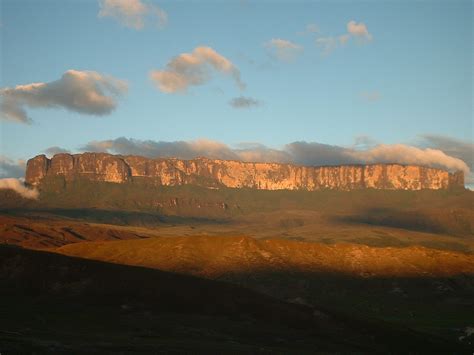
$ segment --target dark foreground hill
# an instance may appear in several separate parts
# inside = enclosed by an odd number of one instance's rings
[[[375,318],[406,326],[455,340],[463,334],[463,328],[470,327],[474,316],[474,255],[456,252],[441,251],[422,247],[372,247],[350,244],[334,244],[330,245],[278,239],[260,240],[239,236],[193,236],[165,238],[155,237],[146,239],[105,242],[84,242],[67,245],[55,250],[60,253],[122,264],[137,265],[231,282],[245,286],[287,301],[311,305],[318,308],[335,310],[355,319]]]
[[[233,285],[155,270],[83,260],[59,255],[3,245],[0,249],[0,312],[2,320],[0,331],[0,345],[3,353],[134,353],[188,352],[193,351],[227,353],[272,353],[359,352],[414,352],[455,351],[459,353],[469,350],[462,345],[380,322],[372,323],[322,313],[308,306],[287,303]]]
[[[250,189],[208,188],[190,185],[167,187],[136,180],[121,184],[75,180],[66,184],[60,179],[51,179],[42,184],[39,200],[25,200],[12,191],[0,190],[0,242],[27,247],[55,250],[67,254],[200,276],[253,289],[253,303],[235,303],[234,296],[219,289],[208,291],[205,299],[192,288],[179,286],[174,294],[184,293],[190,297],[176,299],[185,311],[176,311],[176,304],[159,294],[175,281],[149,275],[167,275],[125,265],[113,265],[18,249],[0,262],[8,277],[1,280],[2,313],[9,327],[0,329],[4,340],[22,347],[30,345],[40,349],[85,352],[152,352],[159,348],[185,351],[198,348],[213,352],[249,352],[277,350],[281,353],[310,351],[413,352],[422,353],[434,350],[459,353],[473,341],[468,335],[474,318],[474,279],[472,275],[472,260],[474,249],[474,218],[473,193],[465,190],[415,191],[360,190],[350,191],[269,191]],[[278,323],[247,309],[265,309],[261,293],[266,294],[268,299],[295,310],[310,309],[310,326],[302,329],[281,317]],[[215,293],[226,304],[233,304],[231,312],[220,303],[215,305],[216,313],[211,315],[205,310],[215,303]],[[302,319],[295,316],[298,324],[305,324],[308,312],[304,310]],[[293,309],[287,302],[306,306]],[[203,302],[197,307],[194,298]]]

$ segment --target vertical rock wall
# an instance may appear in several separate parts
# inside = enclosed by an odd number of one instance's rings
[[[348,190],[364,188],[406,190],[437,189],[446,189],[452,187],[464,187],[464,172],[450,173],[444,170],[417,166],[393,164],[354,165],[314,167],[297,166],[288,164],[266,163],[253,163],[200,158],[192,160],[168,159],[151,159],[135,156],[119,156],[102,153],[59,154],[50,159],[42,155],[29,160],[27,164],[26,183],[37,186],[46,176],[63,176],[67,182],[79,178],[85,178],[92,181],[101,181],[119,183],[130,181],[134,178],[150,178],[158,185],[173,186],[187,184],[195,184],[207,186],[223,186],[235,188],[252,188],[270,190],[288,189],[293,190],[315,190],[327,188],[331,189]]]

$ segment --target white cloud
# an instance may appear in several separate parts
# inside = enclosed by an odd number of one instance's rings
[[[116,108],[117,104],[117,98],[127,91],[127,84],[123,81],[110,76],[103,75],[93,71],[87,71],[67,70],[59,80],[47,83],[34,83],[23,85],[18,85],[13,88],[0,88],[0,118],[7,120],[23,123],[30,123],[31,121],[26,112],[25,107],[32,108],[62,108],[83,114],[96,115],[106,115]]]
[[[8,189],[16,191],[19,194],[23,197],[29,199],[37,199],[39,195],[39,192],[35,189],[31,189],[26,187],[23,182],[22,180],[14,178],[3,178],[5,179],[0,179],[0,189]]]
[[[240,96],[240,97],[233,98],[229,103],[232,107],[239,109],[245,108],[249,108],[261,106],[263,103],[260,101],[253,98],[249,97]]]
[[[270,50],[271,54],[275,56],[279,60],[287,62],[294,60],[302,51],[303,47],[299,45],[288,40],[281,39],[277,38],[278,39],[273,39],[269,41],[264,44],[265,47]]]
[[[228,75],[232,77],[236,85],[242,90],[246,87],[241,80],[239,71],[233,63],[210,47],[201,46],[194,49],[192,53],[183,53],[174,58],[169,62],[164,70],[153,70],[150,74],[151,79],[162,92],[169,93],[186,92],[190,86],[194,86],[201,85],[209,81],[211,78],[212,71],[214,71]]]
[[[99,0],[99,4],[100,8],[98,16],[101,17],[110,17],[115,19],[125,26],[131,28],[139,30],[144,28],[147,23],[154,24],[160,28],[164,27],[167,23],[167,13],[158,6],[138,0]]]
[[[467,164],[460,159],[450,156],[438,149],[424,148],[426,149],[400,144],[396,144],[390,145],[380,144],[366,151],[349,151],[348,154],[358,160],[368,163],[394,163],[419,165],[442,168],[455,171],[460,170],[468,174],[470,170]]]

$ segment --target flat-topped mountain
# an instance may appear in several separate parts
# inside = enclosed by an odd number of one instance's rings
[[[439,169],[410,165],[388,164],[324,166],[319,167],[274,163],[259,163],[199,158],[188,160],[169,158],[150,159],[146,157],[113,155],[105,153],[85,153],[81,154],[57,154],[50,160],[43,154],[28,160],[26,174],[26,183],[32,186],[38,186],[47,177],[63,177],[67,183],[79,178],[88,180],[118,183],[126,183],[138,178],[150,180],[157,185],[172,186],[192,184],[210,187],[251,188],[266,190],[305,190],[312,191],[322,189],[349,190],[367,188],[401,190],[444,189],[456,187],[464,188],[464,175],[461,171],[453,173]]]

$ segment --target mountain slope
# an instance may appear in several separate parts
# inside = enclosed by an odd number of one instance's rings
[[[313,306],[326,312],[339,314],[347,319],[378,320],[455,340],[464,334],[461,330],[472,325],[474,317],[474,255],[419,247],[391,248],[377,248],[358,245],[343,244],[327,245],[278,239],[268,240],[257,240],[246,237],[194,237],[151,238],[140,240],[70,244],[56,250],[60,253],[124,264],[139,265],[226,281],[245,286],[284,300]]]
[[[419,350],[428,351],[456,349],[461,352],[465,349],[462,345],[380,322],[370,322],[322,313],[307,306],[287,303],[234,285],[154,270],[73,258],[44,252],[0,246],[0,315],[3,321],[0,331],[0,341],[3,351],[15,353],[38,352],[43,353],[141,353],[202,351],[224,353],[270,352],[283,353],[345,352],[353,351],[376,352]]]
[[[203,276],[214,277],[224,273],[237,273],[241,272],[283,270],[335,273],[364,277],[421,277],[449,276],[465,273],[474,273],[474,255],[429,249],[421,247],[391,248],[374,248],[366,246],[345,244],[325,245],[321,244],[277,239],[259,240],[248,237],[221,237],[195,236],[189,237],[159,238],[155,237],[141,240],[83,243],[74,243],[55,250],[60,253],[123,264],[144,266],[166,270],[190,273]]]

